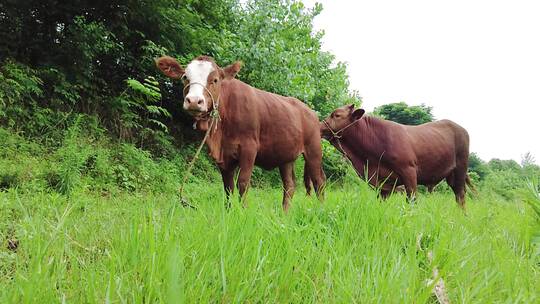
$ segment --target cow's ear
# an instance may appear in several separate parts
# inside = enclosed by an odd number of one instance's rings
[[[181,65],[177,62],[177,60],[171,57],[167,56],[163,56],[155,60],[156,66],[160,69],[163,74],[173,79],[180,79],[184,73],[185,72]]]
[[[354,104],[349,104],[348,107],[351,112],[354,110]]]
[[[355,110],[352,114],[352,116],[353,120],[357,120],[361,118],[364,115],[365,111],[364,109],[359,109]]]
[[[237,74],[240,71],[242,64],[240,61],[237,61],[232,64],[224,68],[223,69],[223,75],[225,79],[233,79]]]

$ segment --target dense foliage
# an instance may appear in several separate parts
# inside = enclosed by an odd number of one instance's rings
[[[486,168],[486,174],[483,183],[490,191],[508,199],[512,199],[521,198],[522,189],[529,187],[534,187],[538,193],[540,190],[540,167],[535,164],[526,164],[522,166],[513,160],[507,160],[493,159],[486,163],[481,160],[479,168]]]
[[[0,95],[2,99],[0,118],[2,123],[30,135],[42,135],[39,130],[53,126],[63,118],[74,119],[76,113],[83,113],[97,117],[101,126],[116,136],[137,143],[164,138],[163,125],[182,132],[174,132],[180,144],[184,143],[181,135],[189,132],[190,119],[180,111],[178,104],[182,94],[178,84],[160,80],[163,97],[145,102],[165,109],[172,115],[154,115],[152,122],[147,119],[148,110],[128,87],[127,79],[142,80],[157,73],[153,58],[166,54],[176,57],[185,64],[197,55],[204,54],[214,56],[222,66],[236,60],[243,60],[244,66],[239,78],[259,88],[301,99],[323,114],[352,98],[348,92],[348,82],[344,63],[333,64],[334,56],[321,50],[322,33],[313,33],[312,20],[321,10],[321,5],[307,10],[301,2],[289,0],[243,1],[226,0],[200,1],[163,0],[146,2],[121,0],[101,2],[79,0],[60,5],[55,1],[8,1],[0,3],[0,40],[5,42],[0,45],[1,80]],[[30,125],[21,122],[33,121]]]
[[[180,83],[172,82],[159,75],[154,65],[154,58],[165,54],[177,57],[184,65],[200,54],[212,55],[222,67],[238,59],[244,62],[239,78],[256,87],[281,94],[296,97],[305,102],[323,116],[338,105],[360,99],[356,94],[348,92],[348,82],[345,65],[334,61],[334,56],[321,50],[322,32],[313,32],[312,20],[323,8],[319,5],[307,10],[300,1],[288,0],[244,1],[235,0],[193,1],[168,0],[146,1],[117,0],[102,2],[79,0],[64,4],[52,0],[6,1],[0,2],[0,65],[0,124],[28,138],[34,138],[51,147],[58,147],[63,140],[65,131],[83,114],[86,118],[81,123],[92,121],[93,125],[80,128],[90,136],[110,136],[113,141],[133,144],[150,152],[153,157],[174,158],[176,154],[187,155],[192,151],[189,146],[200,139],[191,127],[192,119],[182,111],[178,101],[182,99]],[[343,165],[339,163],[325,163],[331,175],[343,175]],[[271,173],[268,178],[276,182],[279,178],[278,173]],[[258,168],[254,174],[260,178],[265,175]],[[335,150],[330,149],[334,159],[340,158]]]
[[[392,103],[383,105],[375,108],[374,110],[374,114],[388,120],[407,125],[419,125],[424,123],[433,121],[434,117],[431,112],[432,108],[423,104],[418,106],[410,106],[403,102],[396,103]]]

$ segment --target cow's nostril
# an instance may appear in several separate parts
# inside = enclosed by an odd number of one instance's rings
[[[203,103],[203,99],[199,99],[198,101],[198,105],[202,105]]]

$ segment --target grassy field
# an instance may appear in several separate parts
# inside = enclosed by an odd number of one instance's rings
[[[450,194],[421,195],[415,205],[408,205],[401,195],[382,202],[364,184],[330,188],[324,203],[305,196],[299,188],[289,214],[283,214],[280,204],[281,190],[251,189],[248,197],[249,207],[244,209],[235,204],[231,210],[225,211],[221,184],[191,185],[188,191],[197,210],[178,207],[175,193],[140,193],[92,194],[83,190],[68,197],[49,193],[26,193],[12,189],[0,194],[0,227],[2,246],[0,250],[0,301],[4,303],[88,303],[156,303],[262,302],[267,303],[427,303],[435,301],[427,281],[431,279],[433,267],[438,267],[452,303],[491,303],[495,302],[540,303],[540,276],[537,257],[533,257],[530,239],[535,217],[527,205],[489,199],[482,194],[468,203],[468,215],[464,216]],[[427,251],[434,253],[433,264],[427,260]]]

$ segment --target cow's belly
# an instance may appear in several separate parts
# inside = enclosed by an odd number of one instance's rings
[[[255,160],[255,165],[267,170],[275,168],[283,164],[295,161],[302,152],[303,154],[303,147],[301,140],[290,141],[274,143],[274,144],[269,143],[265,145],[263,144],[259,144]],[[217,165],[223,169],[231,167],[239,163],[241,156],[241,147],[243,144],[241,140],[229,140],[222,146],[223,158],[223,162]]]
[[[267,134],[261,134],[255,164],[265,169],[271,169],[286,163],[293,162],[304,150],[302,131],[300,125],[296,126],[289,125],[289,127],[279,126],[275,126],[273,130]]]
[[[441,153],[429,155],[418,160],[417,167],[417,176],[418,184],[426,185],[435,184],[443,180],[455,169],[456,165],[455,156],[451,153]]]
[[[262,149],[258,151],[257,156],[255,161],[255,165],[267,170],[275,168],[286,163],[295,161],[302,152],[300,149],[275,149],[271,148],[269,149]]]

